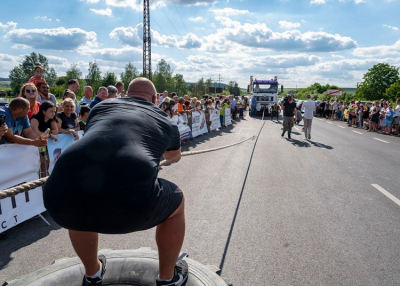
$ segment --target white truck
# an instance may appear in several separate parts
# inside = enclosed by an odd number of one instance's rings
[[[274,77],[274,79],[268,80],[260,80],[256,78],[253,81],[253,76],[250,76],[250,84],[248,87],[248,91],[251,96],[251,98],[255,97],[257,102],[256,107],[257,112],[262,112],[265,107],[265,114],[269,114],[269,109],[273,104],[278,103],[278,84],[277,77]],[[284,86],[281,86],[282,91]],[[250,105],[251,107],[251,102]]]

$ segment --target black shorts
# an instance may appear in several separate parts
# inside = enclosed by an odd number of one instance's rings
[[[131,209],[118,210],[118,206],[110,205],[110,209],[100,209],[95,212],[89,212],[84,209],[60,208],[61,207],[51,208],[52,203],[48,201],[46,203],[47,210],[55,222],[66,229],[81,231],[102,233],[107,234],[121,234],[145,230],[155,227],[163,222],[175,212],[182,202],[183,198],[183,193],[175,184],[164,179],[158,178],[155,182],[150,201],[144,198],[143,204],[140,208],[134,207]],[[131,204],[137,206],[139,202],[137,200]],[[93,194],[98,197],[101,194]],[[89,200],[86,204],[92,204]],[[102,199],[107,200],[107,196]]]

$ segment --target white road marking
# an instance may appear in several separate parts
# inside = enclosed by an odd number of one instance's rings
[[[389,142],[376,138],[372,138],[374,139],[382,142],[385,143],[389,144]]]
[[[345,129],[345,127],[340,125],[337,126],[344,129]]]
[[[327,121],[328,124],[334,124],[331,122]]]
[[[294,125],[293,128],[297,130],[298,131],[300,130],[296,127]]]
[[[353,131],[354,133],[361,134],[362,136],[363,133],[357,131]]]
[[[380,186],[376,184],[371,184],[372,186],[378,190],[383,194],[386,196],[398,205],[400,206],[400,200],[384,189]]]
[[[320,144],[316,142],[313,142],[322,149],[327,149],[324,147]]]
[[[323,120],[321,119],[317,119],[321,121]]]

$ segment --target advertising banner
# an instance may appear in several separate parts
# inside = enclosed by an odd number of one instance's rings
[[[37,147],[17,144],[5,144],[0,146],[0,191],[6,189],[32,181],[39,179],[39,172],[40,166],[39,151]],[[37,188],[8,198],[0,200],[0,233],[45,211],[42,195],[42,187]]]
[[[231,116],[231,109],[229,108],[225,108],[225,119],[224,117],[225,122],[225,126],[232,125]]]
[[[57,160],[63,151],[75,142],[74,137],[72,134],[59,134],[55,136],[57,136],[58,142],[56,142],[53,140],[48,139],[48,145],[47,145],[49,156],[49,173],[51,173]],[[79,138],[82,138],[83,134],[83,131],[78,131]]]
[[[211,109],[210,111],[209,109],[210,117],[210,130],[215,130],[221,127],[220,116],[220,111],[216,109]]]
[[[192,112],[192,136],[195,137],[196,137],[203,134],[208,132],[207,130],[205,114],[204,113],[199,111],[194,111],[196,112]]]
[[[187,124],[187,119],[188,121],[186,114],[181,116],[179,115],[174,115],[172,118],[172,119],[177,125],[179,130],[181,142],[182,141],[186,140],[192,137],[192,133],[190,128],[189,128]]]

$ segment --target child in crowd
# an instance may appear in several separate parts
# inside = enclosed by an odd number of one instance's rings
[[[86,126],[86,122],[88,118],[89,114],[89,113],[91,109],[87,104],[82,104],[81,107],[79,114],[79,118],[78,122],[80,129],[84,131]]]
[[[42,82],[46,83],[45,79],[42,77],[44,73],[44,68],[42,66],[38,65],[34,67],[34,76],[31,77],[28,81],[29,83],[33,83],[37,88],[40,82]]]

